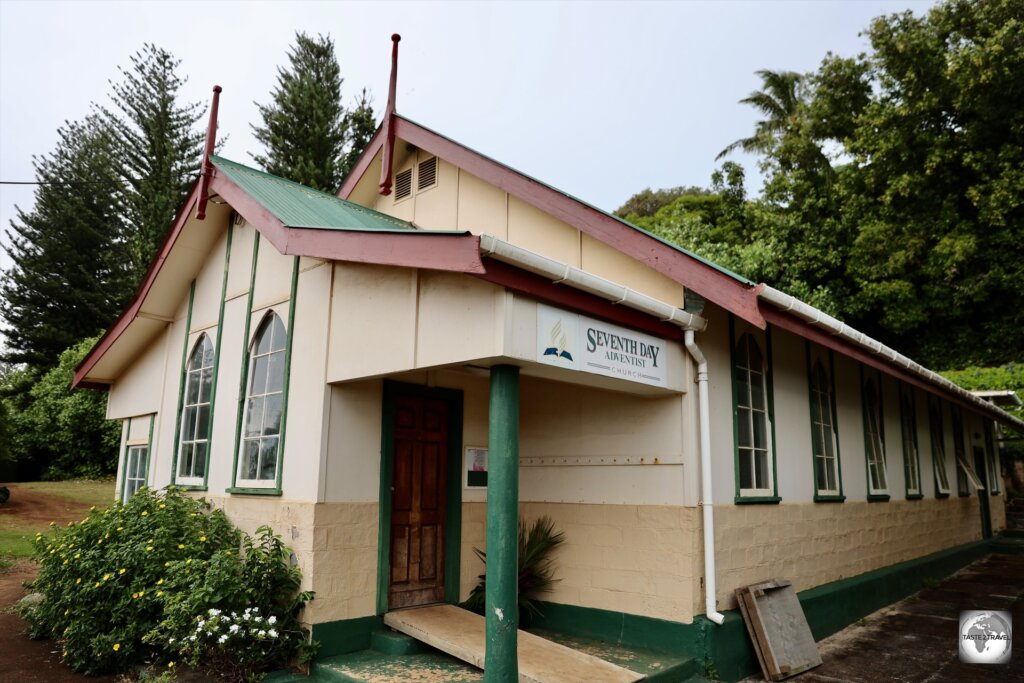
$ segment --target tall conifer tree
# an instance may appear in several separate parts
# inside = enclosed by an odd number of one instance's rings
[[[118,156],[123,180],[121,198],[132,271],[136,281],[125,294],[127,298],[148,268],[164,239],[177,210],[186,198],[198,173],[205,133],[199,123],[206,110],[199,103],[180,102],[180,91],[187,80],[176,75],[180,61],[167,51],[152,44],[145,44],[142,50],[131,57],[131,67],[121,69],[122,81],[112,84],[112,109],[102,109],[104,117],[116,133]]]
[[[273,100],[265,106],[257,103],[262,119],[262,125],[252,125],[255,136],[264,146],[266,153],[252,156],[266,171],[326,192],[335,192],[373,132],[373,113],[366,91],[353,111],[347,112],[341,100],[342,79],[334,50],[334,41],[328,36],[318,36],[314,39],[300,32],[288,55],[290,67],[278,69],[277,85],[271,94]]]
[[[23,363],[40,372],[54,366],[62,351],[84,337],[91,336],[113,321],[119,311],[126,275],[120,242],[121,222],[117,197],[121,189],[111,130],[99,116],[90,116],[81,122],[67,123],[58,132],[59,139],[55,150],[34,160],[38,183],[34,207],[29,212],[19,208],[7,234],[10,244],[6,249],[13,263],[0,280],[0,313],[6,323],[4,361]]]

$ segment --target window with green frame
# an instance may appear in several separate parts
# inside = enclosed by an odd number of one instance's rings
[[[211,412],[212,392],[212,382],[214,366],[214,348],[207,334],[202,333],[194,346],[185,369],[185,386],[182,398],[178,451],[178,467],[175,482],[185,485],[202,485],[205,477],[209,452],[210,431],[212,426]]]
[[[928,403],[929,425],[929,431],[937,497],[945,497],[949,495],[950,489],[946,464],[946,453],[944,437],[944,429],[941,406],[936,399],[930,397]]]
[[[268,488],[276,485],[280,460],[279,445],[284,405],[286,331],[279,316],[271,311],[265,316],[258,329],[250,350],[248,386],[244,415],[244,426],[238,462],[237,482],[239,486],[258,488]]]
[[[737,475],[737,500],[752,499],[760,501],[776,500],[774,452],[771,424],[770,376],[768,364],[760,346],[751,333],[747,332],[740,335],[733,348],[734,419]]]
[[[956,472],[958,496],[962,497],[966,497],[970,495],[970,489],[967,475],[961,463],[965,461],[967,449],[965,442],[965,435],[963,415],[961,410],[955,407],[951,407],[954,455],[954,465]]]
[[[886,462],[882,404],[878,386],[880,377],[869,376],[862,379],[862,396],[864,423],[865,451],[869,500],[889,500]]]
[[[141,488],[148,485],[149,475],[149,464],[155,415],[144,416],[129,418],[124,422],[123,445],[123,458],[121,466],[121,485],[120,498],[122,502],[127,502],[130,497]]]
[[[834,385],[832,380],[833,368],[831,353],[827,355],[820,349],[812,350],[810,343],[806,343],[809,385],[809,396],[815,490],[815,499],[821,501],[843,499],[838,440],[836,426],[836,413]]]
[[[918,499],[922,497],[922,488],[920,471],[916,413],[916,403],[912,388],[901,384],[900,393],[902,450],[903,452],[906,499]]]
[[[991,422],[985,421],[984,434],[986,453],[986,461],[988,472],[988,487],[991,494],[996,495],[1000,493],[1001,489],[1000,485],[1002,476],[1001,465],[1001,460],[995,445],[994,429]]]

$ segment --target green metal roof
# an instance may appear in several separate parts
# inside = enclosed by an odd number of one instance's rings
[[[336,230],[412,231],[415,227],[410,223],[339,198],[333,195],[315,190],[295,182],[272,175],[217,156],[210,156],[214,166],[288,227]]]
[[[618,217],[595,206],[516,169],[506,164],[469,147],[447,136],[404,116],[400,116],[410,122],[475,154],[530,180],[546,187],[576,202],[602,214],[620,223],[625,226],[650,237],[673,249],[682,253],[747,286],[755,286],[757,283],[678,245]]]

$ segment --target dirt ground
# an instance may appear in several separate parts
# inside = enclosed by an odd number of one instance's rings
[[[27,593],[22,584],[35,578],[37,566],[29,560],[19,560],[9,567],[0,570],[0,681],[17,681],[25,683],[115,683],[116,677],[86,677],[74,673],[60,663],[60,654],[56,642],[48,640],[31,640],[25,634],[25,625],[22,619],[10,608]],[[61,524],[83,519],[90,505],[72,502],[9,484],[12,495],[9,502],[0,507],[0,522],[17,522],[18,528],[34,526],[45,527],[51,520]]]

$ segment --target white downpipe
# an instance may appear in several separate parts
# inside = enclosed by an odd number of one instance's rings
[[[705,588],[705,606],[707,618],[720,626],[724,620],[724,615],[717,611],[713,505],[711,462],[710,413],[708,382],[708,366],[705,356],[695,342],[693,330],[689,329],[685,331],[685,346],[697,365],[697,386],[699,409],[699,432],[702,488],[703,532]]]
[[[901,367],[931,384],[939,387],[974,405],[981,411],[999,422],[1020,430],[1024,430],[1024,421],[1010,415],[992,404],[964,389],[942,376],[924,367],[907,357],[860,332],[831,316],[791,296],[769,286],[759,287],[758,296],[781,310],[788,312],[805,321],[884,359],[891,364]]]
[[[590,273],[488,235],[480,235],[480,253],[544,277],[556,283],[563,283],[617,304],[621,304],[655,317],[662,321],[671,323],[686,330],[704,330],[708,322],[700,316]]]

